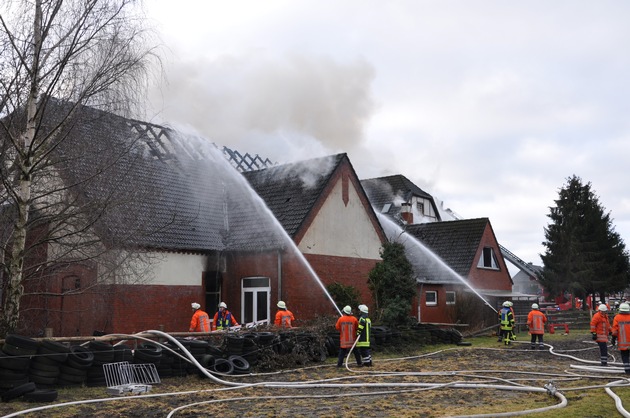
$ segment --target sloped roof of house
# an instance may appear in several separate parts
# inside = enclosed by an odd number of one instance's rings
[[[424,281],[431,282],[451,282],[455,283],[459,281],[453,273],[465,278],[475,262],[475,255],[481,242],[484,231],[489,222],[488,218],[471,219],[410,225],[406,226],[405,231],[429,249],[431,254],[411,255],[410,259],[419,278]],[[440,259],[437,261],[432,253]]]
[[[256,171],[245,172],[243,175],[251,185],[256,192],[264,201],[290,237],[295,237],[329,182],[335,171],[343,161],[347,161],[349,157],[344,153],[287,164]]]
[[[423,190],[403,175],[402,174],[388,176],[361,180],[361,183],[372,205],[377,212],[385,214],[398,221],[400,217],[400,202],[410,202],[412,196],[416,196],[428,199],[435,204],[432,196]]]
[[[125,118],[89,107],[80,107],[72,123],[59,137],[63,138],[56,150],[56,168],[67,185],[73,185],[73,194],[85,205],[91,205],[94,218],[88,220],[102,239],[111,245],[123,245],[174,251],[197,252],[232,250],[258,250],[283,246],[283,236],[275,228],[269,214],[260,210],[260,201],[238,171],[231,166],[216,147],[205,139],[182,134],[170,128]],[[48,108],[44,125],[50,130],[67,114],[70,104],[53,101]]]

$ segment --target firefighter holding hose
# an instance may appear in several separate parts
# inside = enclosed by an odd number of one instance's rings
[[[358,320],[357,335],[358,340],[356,346],[360,354],[362,365],[367,367],[371,367],[372,363],[370,345],[371,321],[368,316],[369,308],[363,304],[358,306],[360,312],[360,316]]]
[[[356,317],[352,315],[352,308],[349,306],[345,306],[342,311],[342,316],[337,321],[335,327],[340,333],[340,346],[338,358],[337,367],[342,367],[344,358],[345,358],[349,351],[353,346],[356,338],[358,326],[358,321]],[[356,362],[358,367],[362,366],[360,354],[357,350],[353,350]]]

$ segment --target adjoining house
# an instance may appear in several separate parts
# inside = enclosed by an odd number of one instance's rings
[[[488,218],[462,220],[422,224],[407,225],[404,230],[430,251],[430,255],[414,257],[411,261],[416,270],[420,296],[418,310],[418,322],[451,323],[464,320],[465,307],[460,305],[465,301],[469,304],[471,300],[485,300],[493,307],[500,306],[500,302],[512,296],[512,282],[505,262],[500,252],[498,243],[490,222]],[[496,321],[496,316],[488,312],[489,321]],[[433,254],[441,261],[432,261]]]
[[[442,219],[437,206],[433,197],[429,194],[417,186],[403,175],[393,175],[377,178],[360,180],[362,185],[368,195],[370,202],[376,211],[398,221],[400,223],[409,224],[441,221]]]
[[[72,121],[62,132],[45,181],[38,183],[40,198],[31,209],[21,327],[18,331],[30,335],[42,335],[48,328],[56,335],[90,335],[94,331],[129,333],[152,329],[186,332],[191,314],[190,302],[199,302],[211,316],[220,301],[225,301],[240,323],[268,322],[272,318],[277,300],[284,299],[299,320],[337,312],[322,286],[334,282],[356,286],[367,300],[367,272],[380,260],[379,249],[385,238],[346,154],[247,173],[246,178],[231,166],[213,144],[204,139],[187,136],[166,127],[121,117],[86,106],[73,110]],[[40,134],[51,130],[70,112],[72,104],[51,100],[42,120]],[[61,222],[53,215],[52,204],[68,204],[66,208],[77,212]],[[65,238],[64,231],[85,229],[80,239],[91,244],[82,247]],[[12,211],[3,211],[2,226],[12,226]]]
[[[512,298],[512,282],[498,243],[488,218],[443,221],[440,209],[431,196],[402,175],[395,175],[361,181],[375,209],[394,221],[400,228],[398,239],[405,244],[409,260],[413,264],[418,284],[418,305],[413,308],[419,322],[434,323],[453,323],[462,320],[462,315],[471,318],[464,310],[471,304],[491,305],[494,310],[506,298]],[[477,321],[492,323],[496,321],[496,314],[488,307]]]

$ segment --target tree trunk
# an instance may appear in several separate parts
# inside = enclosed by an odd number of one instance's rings
[[[31,181],[33,161],[31,148],[37,128],[37,104],[39,97],[39,60],[42,43],[42,36],[41,29],[42,15],[41,0],[36,0],[34,22],[34,41],[32,47],[31,77],[26,110],[26,124],[24,132],[20,138],[19,151],[17,157],[16,165],[19,169],[18,176],[19,187],[16,194],[17,219],[14,226],[13,239],[8,267],[8,280],[6,292],[3,321],[0,328],[4,333],[14,331],[18,326],[21,298],[24,292],[23,281],[24,256],[26,244],[27,226],[31,202]]]

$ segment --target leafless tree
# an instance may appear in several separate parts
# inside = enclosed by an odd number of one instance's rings
[[[121,142],[116,146],[101,144],[94,138],[86,138],[80,126],[87,123],[86,105],[93,109],[90,118],[98,120],[95,109],[129,116],[137,109],[145,90],[145,84],[157,61],[150,31],[145,26],[140,7],[135,0],[3,0],[0,6],[0,161],[0,253],[2,270],[1,293],[3,306],[0,324],[0,335],[18,327],[25,281],[29,279],[45,280],[52,270],[68,263],[87,263],[99,259],[99,277],[124,278],[127,267],[143,265],[134,255],[133,242],[117,242],[110,230],[112,222],[132,234],[131,215],[124,211],[124,201],[142,191],[127,188],[125,177],[134,174],[133,144]],[[49,292],[36,286],[30,292]],[[108,218],[110,226],[103,228],[103,218]],[[61,288],[57,293],[78,291]],[[85,169],[67,170],[74,165]]]

